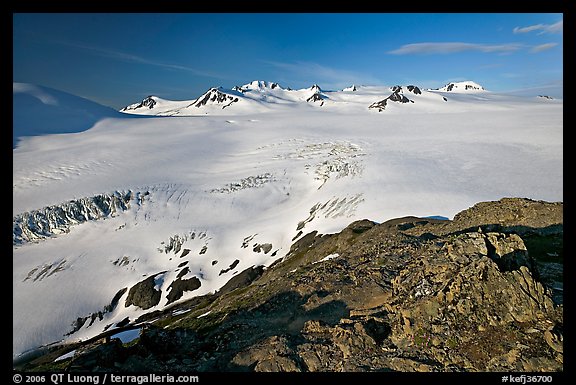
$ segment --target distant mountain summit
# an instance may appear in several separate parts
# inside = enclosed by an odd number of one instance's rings
[[[472,92],[485,91],[485,89],[480,85],[472,81],[463,81],[461,82],[451,82],[440,88],[436,89],[437,91],[452,92]]]
[[[217,105],[222,106],[222,110],[223,109],[239,101],[239,98],[224,92],[219,88],[212,88],[197,99],[192,105],[199,108],[203,106],[210,105]]]
[[[151,109],[157,104],[157,97],[151,95],[140,101],[142,102],[132,104],[121,109],[120,111],[125,112],[142,108],[146,108]]]
[[[240,87],[240,89],[244,91],[253,90],[263,91],[266,90],[283,89],[278,83],[259,80],[255,80],[251,82]]]

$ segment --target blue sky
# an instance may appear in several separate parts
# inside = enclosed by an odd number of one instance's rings
[[[445,13],[390,13],[365,14],[361,13],[262,13],[228,14],[112,13],[108,14],[86,13],[14,13],[13,18],[13,81],[47,86],[78,95],[117,109],[152,95],[174,100],[194,99],[214,85],[229,88],[256,80],[274,81],[294,89],[308,87],[317,82],[324,90],[335,90],[354,84],[375,85],[414,84],[424,88],[438,88],[451,81],[473,80],[494,92],[524,91],[563,97],[563,14],[525,13]]]

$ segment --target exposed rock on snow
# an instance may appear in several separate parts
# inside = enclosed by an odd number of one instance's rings
[[[408,98],[403,94],[403,90],[401,86],[398,85],[391,88],[392,94],[386,98],[378,102],[372,104],[367,108],[372,109],[370,108],[378,109],[379,112],[385,110],[388,100],[395,102],[402,103],[415,102]],[[409,91],[415,94],[421,93],[417,87],[413,86],[408,86]]]
[[[238,97],[233,96],[227,94],[216,88],[212,88],[197,99],[192,105],[198,108],[210,104],[222,105],[222,109],[226,108],[239,100]]]
[[[154,96],[150,95],[144,99],[139,103],[133,104],[125,107],[120,110],[123,112],[140,109],[141,108],[145,108],[152,109],[157,103]]]
[[[27,275],[23,282],[30,280],[34,282],[40,281],[68,268],[66,259],[62,259],[49,264],[45,264],[36,267],[31,270]]]
[[[270,173],[266,173],[261,175],[251,176],[244,178],[238,182],[228,184],[224,187],[210,190],[210,192],[215,193],[230,193],[250,188],[257,188],[262,186],[267,183],[273,182],[277,179]]]
[[[315,102],[320,101],[321,103],[321,107],[323,104],[324,99],[326,98],[319,93],[315,93],[306,99],[307,102]]]
[[[222,295],[233,291],[234,290],[246,287],[258,278],[263,274],[264,270],[263,266],[252,266],[234,276],[218,291],[218,295]]]
[[[310,215],[304,220],[299,222],[296,229],[297,231],[303,229],[307,223],[312,222],[317,217],[333,218],[341,216],[349,217],[353,215],[358,205],[365,200],[362,193],[355,194],[357,195],[342,197],[335,197],[323,203],[316,203],[310,210]]]
[[[137,306],[145,310],[155,306],[160,302],[161,295],[161,291],[156,288],[156,276],[151,276],[131,287],[125,302],[125,308],[132,305]]]
[[[184,244],[194,240],[198,241],[203,240],[205,247],[210,238],[205,231],[198,231],[193,230],[181,235],[180,234],[176,234],[172,236],[166,241],[162,241],[158,250],[159,252],[167,254],[169,253],[178,254],[181,250]],[[191,250],[189,249],[184,249],[179,257],[181,258],[187,255]]]
[[[181,278],[188,272],[188,268],[184,268],[178,276],[177,279],[172,282],[169,287],[170,290],[166,298],[168,300],[167,305],[181,298],[185,291],[193,291],[201,287],[201,283],[199,279],[195,276],[191,278],[187,279]]]
[[[273,246],[271,243],[265,243],[263,244],[257,243],[253,245],[253,251],[257,253],[263,252],[265,254],[269,253],[272,250]]]
[[[320,102],[320,106],[324,106],[324,101],[328,98],[322,91],[320,87],[316,84],[313,85],[313,86],[308,89],[313,92],[310,96],[306,98],[306,102],[310,103],[311,102]]]
[[[322,90],[319,85],[315,84],[309,88],[309,90],[315,93],[321,93],[322,91]]]
[[[240,260],[236,259],[229,267],[220,271],[219,275],[225,274],[233,270],[240,262]]]
[[[422,94],[422,91],[416,86],[412,85],[408,85],[407,87],[408,91],[412,92],[417,95]]]

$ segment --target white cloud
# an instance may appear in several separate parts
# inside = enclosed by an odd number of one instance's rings
[[[516,51],[522,48],[523,46],[515,43],[494,45],[457,42],[446,42],[444,43],[417,43],[404,45],[397,49],[387,52],[390,54],[400,55],[413,54],[448,54],[467,51],[475,51],[487,53],[497,52],[500,53],[508,53]]]
[[[538,45],[533,47],[530,49],[530,53],[538,53],[552,48],[558,45],[557,43],[546,43],[544,44]]]
[[[528,33],[534,31],[541,31],[540,34],[549,33],[563,33],[563,19],[558,22],[553,24],[538,24],[525,27],[515,27],[512,32],[516,34],[521,33]]]

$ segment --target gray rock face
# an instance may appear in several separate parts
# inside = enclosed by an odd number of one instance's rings
[[[249,285],[263,274],[264,270],[262,266],[256,267],[251,267],[245,270],[231,278],[217,293],[221,295],[233,291],[233,290],[245,287]]]
[[[145,362],[149,371],[278,371],[295,372],[318,371],[415,371],[419,372],[482,371],[524,372],[563,371],[563,305],[553,301],[551,289],[536,273],[532,254],[544,253],[555,243],[523,241],[532,237],[551,236],[562,232],[562,204],[515,199],[479,204],[457,215],[453,221],[410,217],[399,218],[379,224],[368,220],[355,221],[338,234],[309,233],[295,242],[286,256],[266,269],[248,269],[220,293],[180,303],[160,318],[160,324],[143,330],[139,341],[127,346],[114,345],[104,360],[92,363],[94,346],[77,355],[68,365],[85,371],[100,370],[131,371],[138,362]],[[179,316],[170,315],[178,308],[190,310]],[[149,278],[146,285],[148,292],[153,282]]]
[[[155,289],[155,276],[151,276],[131,287],[128,293],[125,303],[125,307],[132,305],[137,306],[143,309],[148,309],[157,305],[160,301],[161,296],[161,292]]]
[[[171,289],[167,296],[168,301],[167,304],[169,304],[181,298],[185,291],[193,291],[201,287],[201,282],[197,277],[193,277],[188,279],[182,279],[181,276],[178,276],[177,279],[172,282],[169,287]]]

